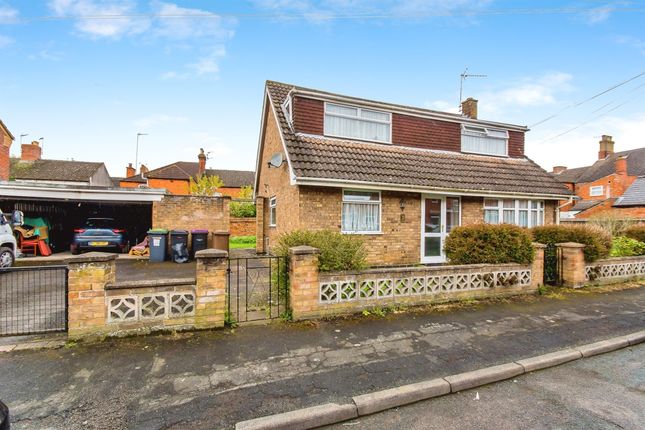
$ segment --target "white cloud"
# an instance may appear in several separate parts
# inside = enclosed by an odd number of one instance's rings
[[[44,49],[32,54],[27,57],[31,60],[37,60],[54,61],[56,62],[62,60],[63,54],[59,52],[56,52]]]
[[[75,28],[82,33],[97,38],[119,38],[125,35],[139,34],[145,32],[150,26],[150,19],[135,17],[137,3],[132,0],[50,0],[48,6],[57,17],[76,17]]]
[[[4,48],[12,44],[14,41],[13,39],[7,36],[1,35],[0,36],[0,49]]]
[[[0,24],[8,24],[17,23],[19,15],[19,11],[16,9],[6,5],[0,5]]]
[[[151,3],[155,14],[160,16],[157,20],[155,32],[158,36],[169,39],[181,40],[206,37],[220,39],[226,39],[232,37],[234,33],[232,27],[236,21],[232,19],[225,19],[218,15],[204,10],[191,8],[184,8],[172,3],[166,3],[155,1]]]
[[[141,128],[148,128],[156,125],[172,123],[174,124],[181,123],[185,123],[188,119],[182,116],[177,116],[162,114],[154,114],[139,119],[133,122],[136,127]]]
[[[621,35],[623,36],[617,36],[615,40],[618,44],[627,45],[632,47],[638,50],[640,54],[645,55],[645,40],[644,40],[631,36]]]
[[[226,52],[224,47],[220,46],[215,48],[212,52],[205,56],[201,58],[195,63],[188,65],[188,68],[193,70],[196,74],[200,76],[207,75],[218,75],[219,69],[218,60],[225,56]]]

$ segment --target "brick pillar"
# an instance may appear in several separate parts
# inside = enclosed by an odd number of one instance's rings
[[[220,327],[224,326],[226,307],[226,292],[228,261],[228,252],[216,249],[207,249],[196,252],[195,257],[197,261],[196,268],[196,289],[195,328],[202,329]]]
[[[309,246],[297,246],[289,249],[289,264],[290,304],[292,312],[292,316],[294,320],[300,320],[312,316],[316,316],[319,302],[319,281],[318,258],[319,250]]]
[[[265,244],[264,234],[265,228],[265,214],[264,210],[265,204],[265,198],[261,197],[257,197],[256,200],[256,252],[260,254],[266,253]]]
[[[583,286],[586,282],[584,252],[585,245],[572,242],[570,242],[555,244],[561,254],[561,267],[562,285],[566,287],[573,287],[575,288]]]
[[[536,243],[532,243],[533,247],[535,251],[535,256],[531,268],[531,287],[536,288],[544,284],[544,251],[546,247],[544,244]]]
[[[105,294],[105,284],[115,282],[116,268],[115,261],[117,255],[97,252],[92,252],[73,257],[66,260],[68,267],[68,338],[74,339],[97,336],[106,332],[107,308]]]

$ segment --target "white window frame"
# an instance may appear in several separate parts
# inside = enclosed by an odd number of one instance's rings
[[[499,129],[474,125],[466,124],[461,124],[461,142],[460,146],[463,153],[469,153],[502,157],[508,157],[509,135],[508,130],[503,129]],[[468,150],[464,150],[464,142],[463,137],[468,135],[468,128],[473,129],[478,129],[480,133],[486,134],[486,138],[495,139],[500,141],[504,141],[505,145],[504,146],[505,149],[504,154],[491,153]],[[490,134],[492,132],[501,132],[505,133],[505,138],[495,137],[491,137]]]
[[[545,225],[545,219],[546,205],[544,200],[524,199],[512,199],[484,198],[483,205],[483,211],[498,211],[498,220],[497,224],[504,224],[504,211],[514,211],[513,222],[512,224],[519,226],[519,218],[520,210],[527,210],[527,223],[526,228]],[[513,200],[514,204],[512,208],[505,208],[503,205],[504,200]],[[538,225],[532,225],[532,213],[537,213]],[[528,203],[526,208],[520,208],[520,201],[524,201]],[[487,206],[487,201],[496,201],[496,206]],[[533,202],[537,202],[537,208],[532,207]]]
[[[353,120],[389,125],[389,133],[388,140],[385,141],[347,136],[340,135],[329,133],[325,124],[326,124],[325,118],[323,118],[324,131],[324,135],[334,137],[355,140],[374,142],[385,144],[392,144],[392,114],[391,112],[370,108],[362,108],[358,106],[350,105],[341,103],[325,102],[324,105],[324,117],[328,115],[341,118],[353,119]],[[345,115],[337,113],[330,113],[326,110],[328,105],[332,105],[354,109],[357,109],[357,116]],[[364,110],[371,111],[389,115],[389,121],[382,121],[362,118],[360,113]]]
[[[341,210],[341,234],[360,234],[367,235],[382,234],[382,196],[381,191],[358,189],[342,189]],[[378,205],[379,209],[378,230],[368,231],[350,231],[344,230],[343,215],[343,208],[345,204],[369,204]],[[352,200],[345,200],[345,193],[348,191],[361,192],[378,193],[378,201],[372,201],[360,202]]]
[[[597,186],[591,186],[589,190],[589,196],[592,197],[603,196],[604,194],[604,187],[603,185],[599,185]],[[599,189],[599,192],[594,192],[594,190],[598,191]]]
[[[274,196],[269,198],[269,227],[276,227],[277,225],[277,198],[278,197]]]
[[[285,100],[282,105],[283,112],[287,121],[288,121],[289,125],[292,125],[293,121],[293,106],[292,99],[289,95]]]

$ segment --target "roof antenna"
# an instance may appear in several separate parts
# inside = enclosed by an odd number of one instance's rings
[[[487,75],[481,74],[472,74],[468,73],[468,67],[466,67],[464,71],[460,75],[460,84],[459,103],[459,107],[460,113],[462,108],[461,105],[463,98],[463,85],[466,78],[473,78],[471,77],[483,78],[487,77]]]

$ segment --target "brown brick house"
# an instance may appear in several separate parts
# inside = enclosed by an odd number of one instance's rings
[[[143,186],[154,188],[166,189],[170,194],[185,195],[190,194],[190,178],[196,178],[204,174],[210,176],[214,175],[219,177],[225,185],[218,190],[222,195],[232,197],[239,197],[243,186],[252,186],[254,179],[254,172],[250,171],[211,169],[206,169],[206,156],[202,150],[198,157],[198,162],[178,161],[149,171],[143,164],[138,175],[131,163],[126,169],[126,178],[119,178],[119,186],[126,188],[132,188]]]
[[[469,116],[372,101],[268,81],[266,85],[256,171],[255,188],[258,201],[258,251],[264,251],[271,247],[279,234],[295,229],[327,229],[365,236],[371,264],[435,263],[444,261],[443,242],[454,226],[479,222],[508,222],[528,227],[556,222],[557,202],[570,196],[570,191],[524,155],[524,135],[526,127],[477,119],[477,100],[467,99],[462,108]]]
[[[642,190],[645,182],[645,148],[640,148],[619,152],[614,152],[615,143],[610,135],[603,135],[599,143],[598,160],[590,166],[568,169],[562,165],[554,167],[553,174],[555,178],[574,192],[578,199],[572,203],[562,202],[561,219],[587,219],[592,217],[609,215],[626,219],[645,219],[645,195]]]

